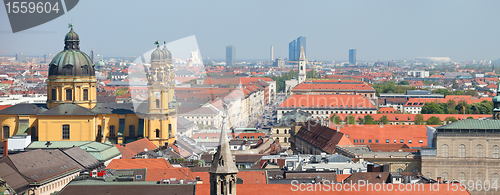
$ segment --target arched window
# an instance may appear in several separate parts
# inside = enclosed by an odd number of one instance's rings
[[[449,150],[448,145],[444,144],[441,149],[442,149],[442,157],[448,157],[449,153]]]
[[[448,173],[447,172],[443,172],[442,175],[442,179],[441,177],[442,181],[448,181]]]
[[[458,153],[459,151],[458,157],[466,157],[466,146],[463,144],[461,144],[458,149],[459,149]]]
[[[481,158],[483,157],[483,146],[480,144],[479,143],[476,147],[476,157]]]
[[[131,137],[135,137],[135,126],[134,125],[130,125],[129,128],[129,136]]]
[[[160,100],[158,99],[156,99],[156,108],[160,108]]]
[[[111,125],[109,128],[110,133],[109,131],[109,137],[115,137],[116,136],[115,127],[114,125]]]
[[[483,177],[482,173],[481,172],[477,172],[476,175],[476,181],[482,181]]]
[[[424,175],[428,178],[432,178],[432,173],[430,172],[428,172]]]
[[[461,172],[461,174],[460,172],[458,176],[459,182],[461,181],[464,181],[464,183],[466,178],[465,175],[466,177],[465,173]]]
[[[3,138],[5,139],[10,137],[10,127],[8,126],[3,126]]]
[[[499,153],[500,155],[500,149],[498,145],[494,145],[492,149],[492,158],[498,158],[500,157]]]
[[[57,94],[56,89],[51,89],[51,100],[56,100],[57,96]]]
[[[83,99],[84,101],[88,100],[88,89],[84,89],[83,92]]]
[[[492,176],[492,182],[490,183],[497,183],[498,185],[499,178],[499,174],[498,173],[494,173]]]
[[[303,66],[301,66],[301,70],[303,70]]]
[[[155,130],[156,136],[158,139],[160,136],[160,130],[158,129]]]
[[[403,172],[403,169],[399,168],[398,167],[397,172]]]
[[[284,133],[285,134],[287,134],[287,130],[285,128]]]
[[[286,136],[284,139],[284,143],[287,143],[288,141]]]
[[[279,129],[277,129],[276,132],[276,134],[279,134]]]
[[[71,89],[66,89],[66,99],[67,101],[71,101],[73,99],[72,96],[73,96],[72,91]]]

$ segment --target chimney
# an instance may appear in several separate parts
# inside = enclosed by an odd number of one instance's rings
[[[3,156],[4,158],[8,156],[8,139],[5,139],[3,142]]]
[[[441,177],[437,177],[437,179],[438,183],[442,183]]]
[[[379,123],[379,127],[382,128],[383,128],[383,123]]]
[[[336,131],[339,132],[340,128],[339,126],[336,126]]]

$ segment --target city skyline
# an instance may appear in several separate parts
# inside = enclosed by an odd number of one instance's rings
[[[358,60],[394,60],[413,59],[417,57],[450,57],[453,61],[494,60],[499,58],[497,46],[500,42],[495,33],[499,28],[491,25],[497,23],[500,15],[494,8],[499,6],[500,2],[465,2],[443,1],[404,2],[396,1],[372,2],[368,1],[352,2],[316,2],[304,4],[302,9],[315,11],[281,17],[289,10],[296,8],[297,2],[265,2],[261,1],[224,3],[220,2],[197,2],[193,3],[177,2],[159,2],[154,7],[147,3],[131,6],[120,5],[109,2],[85,1],[79,3],[72,11],[48,23],[18,33],[12,34],[5,10],[0,10],[0,25],[1,29],[0,50],[7,51],[6,55],[11,56],[21,52],[31,56],[58,52],[62,44],[51,43],[50,40],[57,40],[57,35],[66,31],[66,26],[72,19],[76,29],[86,35],[80,38],[89,42],[82,45],[82,49],[87,52],[93,49],[103,56],[111,56],[116,57],[138,55],[153,47],[152,42],[159,38],[169,41],[192,35],[197,37],[204,58],[223,59],[225,54],[220,48],[230,44],[239,46],[239,59],[269,59],[269,45],[274,45],[274,57],[288,58],[288,41],[301,35],[309,38],[308,60],[338,60],[347,61],[346,49],[354,48],[363,51],[363,55],[357,56]],[[164,24],[159,24],[153,18],[159,12],[165,12],[164,17],[170,19]],[[234,17],[227,18],[225,14],[217,14],[218,10],[229,10]],[[192,14],[185,14],[184,9],[171,9],[171,7],[188,7]],[[230,25],[234,25],[231,31],[225,31]],[[292,26],[291,30],[277,30]],[[90,10],[97,14],[85,14]],[[248,29],[248,23],[254,27]],[[356,10],[353,14],[351,8]]]

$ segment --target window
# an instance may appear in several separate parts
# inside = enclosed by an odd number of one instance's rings
[[[66,89],[66,99],[67,101],[71,101],[72,99],[72,90],[70,89]]]
[[[377,139],[376,138],[375,143],[379,143],[379,140]]]
[[[284,143],[287,143],[287,138],[285,136],[284,141]]]
[[[63,139],[70,139],[70,125],[66,125],[68,124],[62,126],[62,131]]]
[[[6,139],[4,138],[9,138],[10,136],[10,127],[8,126],[3,126],[3,138]]]
[[[109,137],[115,137],[116,136],[115,127],[114,125],[111,125],[109,128],[110,133],[109,131]]]
[[[483,156],[483,146],[480,144],[479,143],[476,147],[476,157],[478,158],[482,158]]]
[[[443,172],[442,175],[441,179],[443,180],[441,181],[448,181],[448,173],[447,172]]]
[[[142,175],[136,175],[136,179],[142,179]]]
[[[51,89],[51,98],[52,100],[56,100],[57,96],[57,94],[56,89]]]
[[[399,168],[398,167],[397,172],[403,172],[403,169]]]
[[[158,129],[155,130],[156,136],[158,139],[160,136],[160,130]],[[207,138],[208,140],[208,137]]]
[[[88,89],[84,89],[83,92],[83,99],[84,101],[88,100]]]
[[[97,133],[98,137],[102,137],[102,126],[100,125],[98,125],[98,135]]]
[[[404,143],[404,139],[402,139],[401,138],[400,143]]]
[[[492,175],[492,182],[491,183],[495,182],[496,183],[498,184],[499,178],[499,174],[495,173]]]
[[[285,128],[284,133],[285,134],[287,134],[287,130]]]
[[[134,125],[130,125],[129,128],[129,136],[131,137],[135,137],[135,126]]]
[[[444,144],[441,149],[442,151],[441,150],[442,154],[441,153],[442,157],[448,157],[449,153],[448,152],[449,150],[448,145]]]
[[[419,143],[423,143],[423,140],[419,140]]]
[[[460,181],[465,181],[466,177],[465,179],[465,173],[461,172],[460,174],[459,172],[458,179]]]
[[[459,147],[459,153],[458,157],[465,157],[466,155],[466,146],[463,144],[462,143]]]
[[[483,177],[482,173],[481,172],[477,172],[476,175],[476,181],[482,181]]]
[[[160,108],[160,100],[158,99],[156,99],[156,108]]]
[[[276,134],[279,134],[279,129],[277,129],[276,132]]]
[[[368,143],[372,143],[372,140],[370,139],[369,138]]]
[[[500,152],[500,149],[498,145],[494,145],[492,149],[492,158],[499,158],[500,154],[499,156]]]
[[[397,141],[398,140],[394,139],[394,143],[397,143]]]
[[[407,141],[411,144],[412,142],[412,140]]]
[[[33,141],[35,141],[35,137],[37,136],[36,127],[31,127],[31,133],[30,134]]]
[[[170,138],[172,135],[172,124],[168,124],[168,134]]]

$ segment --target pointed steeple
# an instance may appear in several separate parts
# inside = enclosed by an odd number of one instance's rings
[[[227,115],[225,115],[224,117],[223,115],[223,120],[221,130],[220,141],[218,149],[215,155],[213,160],[212,165],[208,172],[211,173],[219,173],[224,174],[237,173],[238,171],[229,146],[229,142],[228,137],[225,126]],[[224,107],[226,113],[227,109],[225,104]]]
[[[305,60],[304,61],[306,60],[305,55],[304,49],[302,45],[301,48],[299,56],[299,61]]]

